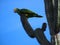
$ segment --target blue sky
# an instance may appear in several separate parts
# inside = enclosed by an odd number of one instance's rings
[[[37,38],[33,38],[33,39],[28,36],[24,30],[24,28],[22,26],[20,18],[18,14],[14,13],[13,9],[14,11],[14,8],[26,8],[32,10],[32,11],[37,13],[38,14],[43,16],[43,18],[32,18],[28,19],[28,20],[31,25],[33,29],[40,28],[41,28],[42,25],[45,21],[47,24],[47,21],[45,13],[44,4],[44,0],[0,0],[0,45],[39,45],[39,44],[36,39]],[[48,24],[45,32],[44,32],[48,40],[50,41],[50,38]]]

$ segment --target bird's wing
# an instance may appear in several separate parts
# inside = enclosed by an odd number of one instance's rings
[[[27,13],[35,13],[33,11],[26,9],[21,9],[22,12]]]

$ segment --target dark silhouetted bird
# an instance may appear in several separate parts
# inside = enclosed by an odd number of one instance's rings
[[[20,9],[16,8],[15,7],[14,12],[19,14],[19,15],[23,14],[26,15],[27,18],[36,17],[43,17],[27,9]]]

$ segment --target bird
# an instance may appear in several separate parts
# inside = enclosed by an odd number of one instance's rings
[[[14,12],[20,14],[18,15],[24,14],[27,18],[36,17],[40,17],[40,18],[44,16],[41,16],[28,9],[22,8],[23,9],[16,8],[15,7]]]

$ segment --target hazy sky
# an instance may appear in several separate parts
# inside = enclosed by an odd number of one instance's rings
[[[28,20],[31,25],[33,29],[40,28],[41,28],[42,25],[45,21],[47,23],[47,20],[45,15],[44,4],[44,0],[0,0],[0,45],[39,45],[39,44],[36,39],[37,38],[33,38],[33,39],[28,36],[24,30],[24,28],[22,26],[20,18],[18,14],[14,13],[13,9],[14,11],[14,8],[26,8],[31,10],[37,13],[38,14],[43,16],[43,18],[32,18],[28,19]],[[47,24],[47,26],[45,33],[46,36],[48,40],[50,40],[49,29]]]

